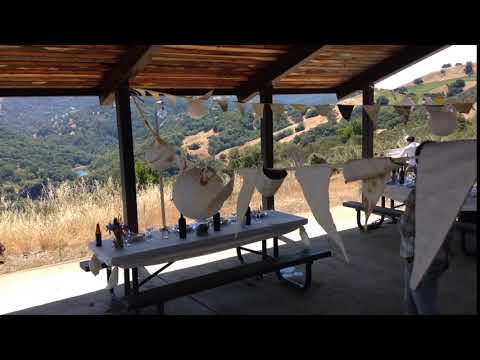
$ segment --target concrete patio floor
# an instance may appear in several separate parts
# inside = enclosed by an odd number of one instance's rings
[[[165,304],[165,312],[170,315],[212,315],[216,314],[247,315],[365,315],[380,314],[389,315],[402,314],[403,274],[403,265],[399,255],[399,237],[396,225],[386,225],[365,234],[356,229],[353,210],[347,213],[350,220],[339,227],[351,260],[351,264],[346,264],[337,248],[333,249],[334,256],[314,263],[312,286],[307,292],[296,290],[279,281],[274,274],[266,274],[263,279],[253,278],[171,301]],[[94,315],[125,314],[124,310],[113,300],[105,286],[105,275],[104,271],[97,277],[81,271],[77,262],[58,266],[55,274],[48,274],[48,269],[38,269],[33,271],[44,271],[44,277],[37,273],[35,284],[31,283],[30,289],[19,282],[26,274],[12,274],[6,281],[6,276],[0,277],[0,313],[32,315],[42,314],[51,315],[57,314]],[[443,314],[477,314],[477,257],[466,257],[461,253],[459,244],[453,243],[455,256],[450,268],[440,280],[440,309]],[[168,271],[146,284],[147,288],[204,274],[239,264],[233,249],[223,252],[175,263]],[[309,219],[307,230],[311,236],[322,232],[313,219]],[[280,247],[280,254],[297,251],[298,245],[284,245]],[[157,266],[139,269],[140,278],[156,270]],[[312,243],[314,248],[328,245],[325,236]],[[142,314],[156,314],[156,308],[143,309]],[[257,255],[245,255],[246,261],[254,261]],[[123,292],[123,285],[114,290],[120,296]],[[36,298],[38,306],[32,306],[32,297]],[[260,245],[256,244],[249,248],[260,249]],[[298,239],[297,231],[292,237]],[[120,275],[120,283],[124,282]]]

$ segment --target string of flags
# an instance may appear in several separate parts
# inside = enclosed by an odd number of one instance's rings
[[[401,116],[406,123],[413,108],[424,106],[432,117],[442,117],[444,123],[448,121],[452,123],[456,113],[468,114],[472,109],[475,103],[456,103],[448,102],[444,96],[438,96],[433,99],[429,97],[424,97],[424,103],[420,104],[417,95],[405,95],[404,99],[401,104],[395,105],[378,105],[329,104],[319,105],[292,104],[256,103],[248,103],[231,101],[223,99],[212,99],[213,94],[213,90],[201,96],[195,98],[191,96],[179,96],[147,89],[132,88],[132,93],[136,95],[147,96],[147,93],[157,100],[161,100],[164,96],[175,109],[178,102],[178,98],[183,98],[187,104],[187,113],[194,119],[199,119],[208,114],[208,100],[217,104],[223,112],[227,112],[233,104],[242,115],[253,109],[255,118],[262,118],[265,107],[270,107],[272,113],[276,116],[283,114],[288,106],[298,111],[303,112],[310,108],[314,108],[321,116],[328,116],[336,107],[343,119],[349,121],[355,108],[363,108],[375,129],[381,107],[393,107],[394,111]]]

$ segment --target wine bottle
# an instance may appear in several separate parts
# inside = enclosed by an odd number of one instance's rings
[[[96,246],[98,247],[102,246],[102,235],[101,233],[99,224],[97,222],[95,234],[96,242]]]
[[[220,231],[220,213],[217,212],[213,217],[213,225],[214,231]]]
[[[399,174],[399,182],[400,184],[404,184],[405,180],[405,172],[403,167],[401,167]]]
[[[179,237],[183,239],[187,238],[186,237],[186,221],[182,213],[181,215],[178,222],[179,233]]]
[[[246,220],[245,224],[247,225],[251,225],[251,211],[250,207],[248,207],[245,215],[246,216]]]

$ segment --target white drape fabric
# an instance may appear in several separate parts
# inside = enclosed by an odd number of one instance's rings
[[[332,239],[340,249],[345,258],[348,263],[349,259],[344,246],[343,241],[335,226],[330,210],[329,203],[329,187],[330,179],[333,169],[327,165],[320,165],[318,166],[306,167],[297,169],[295,174],[298,182],[301,186],[304,196],[317,222],[326,232],[331,240]]]
[[[365,209],[365,225],[364,230],[367,231],[367,225],[369,217],[374,209],[378,201],[384,192],[385,184],[386,180],[389,176],[389,172],[381,175],[370,178],[363,180],[362,185],[362,202]]]
[[[346,182],[348,182],[376,177],[381,175],[390,173],[394,169],[398,168],[398,165],[394,164],[389,158],[374,158],[372,159],[362,159],[349,161],[343,168],[343,175]]]
[[[112,289],[116,286],[118,285],[118,274],[119,270],[118,267],[113,267],[110,277],[108,281],[106,289]]]
[[[236,234],[240,231],[241,224],[245,224],[245,214],[247,210],[251,200],[255,187],[256,180],[258,172],[258,169],[253,168],[251,169],[242,169],[238,172],[241,177],[242,175],[243,181],[242,186],[238,196],[236,211],[237,221],[236,227],[237,227]]]
[[[450,134],[455,130],[457,126],[456,113],[448,107],[438,106],[425,106],[430,115],[430,125],[432,134],[439,136],[446,136]]]
[[[424,144],[418,159],[416,186],[416,203],[415,250],[414,263],[410,285],[412,289],[416,288],[439,250],[469,192],[472,185],[477,177],[477,168],[476,153],[477,149],[476,140],[456,141]]]
[[[91,273],[95,276],[97,276],[99,273],[102,267],[101,268],[101,263],[98,259],[96,255],[94,254],[90,260],[89,263],[89,268]]]
[[[373,125],[374,130],[375,129],[377,125],[377,123],[380,107],[379,105],[363,105],[363,109],[364,109]]]

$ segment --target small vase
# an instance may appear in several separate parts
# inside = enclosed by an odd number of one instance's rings
[[[113,240],[114,246],[115,248],[120,249],[118,248],[123,248],[123,235],[121,230],[116,230],[114,231],[115,239]]]

